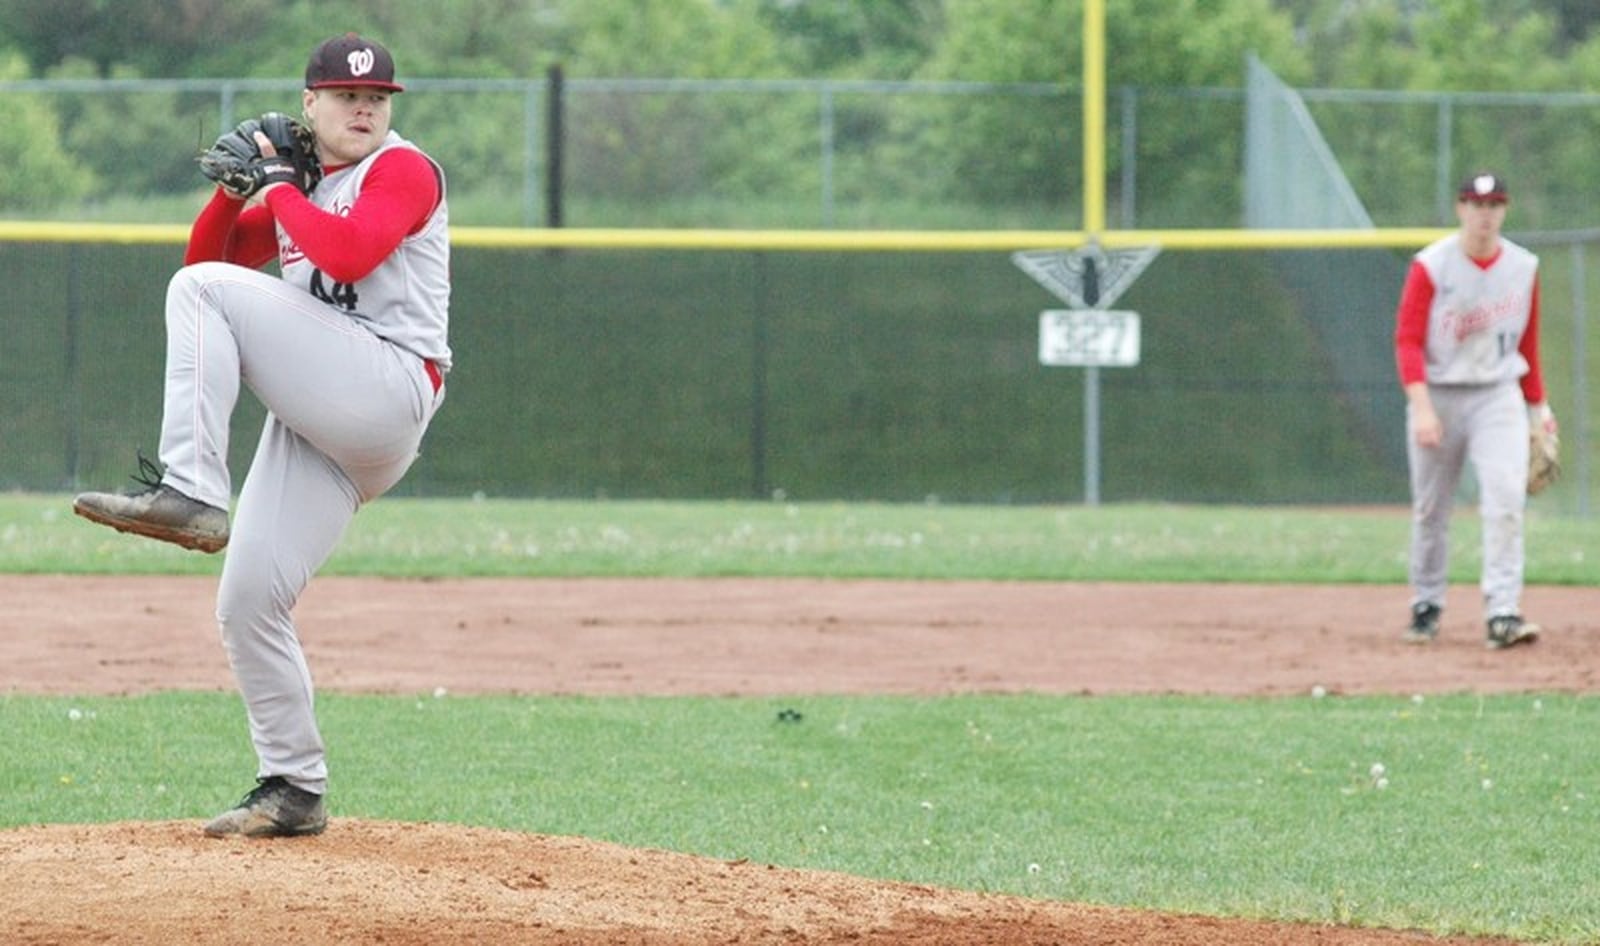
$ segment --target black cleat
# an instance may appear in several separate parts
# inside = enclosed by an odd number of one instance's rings
[[[1486,646],[1491,649],[1502,649],[1525,643],[1531,643],[1536,640],[1541,630],[1537,624],[1525,622],[1520,614],[1492,616],[1487,623],[1487,631]]]
[[[1438,635],[1441,620],[1442,610],[1439,605],[1429,602],[1421,602],[1413,605],[1410,625],[1402,638],[1403,642],[1414,644],[1423,644],[1432,642]]]
[[[229,538],[228,511],[193,499],[161,483],[159,467],[140,454],[140,473],[133,478],[146,488],[133,494],[87,492],[76,496],[72,510],[79,516],[124,532],[141,535],[207,553],[217,552],[226,546]]]
[[[204,826],[204,832],[213,837],[240,835],[247,837],[292,837],[320,834],[327,826],[327,816],[322,796],[296,787],[279,775],[259,780],[258,786],[244,797],[236,807],[214,818]]]

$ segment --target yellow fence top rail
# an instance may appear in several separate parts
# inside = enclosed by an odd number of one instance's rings
[[[840,230],[454,227],[451,234],[455,245],[494,248],[798,251],[840,252],[863,251],[995,252],[1042,248],[1077,248],[1090,243],[1084,230]],[[1419,248],[1452,231],[1439,228],[1381,228],[1352,230],[1266,230],[1218,229],[1110,231],[1100,234],[1100,244],[1108,248],[1158,246],[1165,250],[1207,250],[1354,248]],[[187,224],[116,224],[33,221],[0,221],[0,240],[15,242],[126,243],[185,243],[191,230]]]

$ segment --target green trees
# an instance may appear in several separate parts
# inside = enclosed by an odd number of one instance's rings
[[[844,220],[876,188],[927,208],[945,202],[991,208],[996,221],[1064,220],[1075,204],[1080,171],[1081,0],[436,0],[11,0],[0,0],[0,76],[5,79],[268,78],[293,83],[315,41],[351,27],[384,40],[397,53],[404,78],[539,80],[556,63],[573,79],[735,79],[945,83],[939,96],[915,95],[906,86],[830,95],[671,89],[618,94],[591,87],[569,99],[573,192],[616,205],[619,219],[644,200],[682,203],[656,222],[696,224],[697,202],[810,202],[821,189],[837,196]],[[1216,92],[1240,88],[1247,54],[1254,54],[1293,85],[1326,89],[1592,92],[1600,85],[1600,6],[1570,0],[1106,0],[1110,197],[1132,206],[1136,195],[1119,191],[1120,170],[1136,164],[1141,225],[1186,225],[1205,201],[1233,201],[1238,188],[1240,107]],[[11,89],[0,100],[20,134],[0,143],[20,170],[0,185],[0,213],[29,212],[117,194],[168,196],[195,189],[191,154],[218,131],[216,94],[143,89],[116,95]],[[539,115],[525,92],[451,92],[406,100],[401,129],[420,127],[466,182],[521,182],[535,163]],[[1362,193],[1413,218],[1402,192],[1428,176],[1437,111],[1375,111],[1317,106]],[[1587,153],[1596,121],[1576,114],[1549,122],[1524,105],[1519,112],[1486,110],[1451,117],[1454,148],[1480,162],[1512,164],[1535,157],[1571,181],[1595,178]],[[1127,102],[1137,102],[1137,136],[1124,137]],[[977,94],[969,85],[1004,84],[1011,95]],[[235,106],[251,110],[265,94],[253,91]]]
[[[276,0],[186,0],[178,5],[166,0],[0,0],[0,34],[28,59],[33,75],[43,75],[73,59],[91,64],[93,74],[106,79],[119,71],[155,76],[187,75],[224,49],[246,62],[263,26],[275,20]]]
[[[948,157],[946,190],[976,201],[1046,201],[1062,207],[1076,204],[1082,119],[1078,98],[1083,40],[1081,3],[1062,0],[947,0],[947,26],[935,52],[917,73],[921,78],[1062,84],[1060,98],[992,100],[981,108],[960,100],[945,100],[935,107],[944,114],[924,125],[928,147]],[[1106,7],[1106,82],[1110,89],[1195,89],[1240,86],[1246,54],[1252,51],[1292,76],[1305,71],[1293,43],[1291,21],[1264,0],[1108,0]],[[1239,109],[1204,109],[1195,101],[1145,102],[1155,120],[1140,121],[1140,166],[1161,168],[1161,173],[1147,179],[1143,202],[1156,205],[1193,200],[1193,194],[1213,202],[1237,193]],[[1114,133],[1108,142],[1108,165],[1114,174],[1122,159],[1120,140]]]
[[[63,147],[60,119],[56,113],[37,97],[14,93],[0,96],[0,125],[9,131],[0,138],[0,158],[8,172],[0,175],[0,210],[38,210],[79,199],[90,192],[95,183],[93,174]],[[0,57],[0,79],[9,80],[25,77],[26,65],[15,55]]]

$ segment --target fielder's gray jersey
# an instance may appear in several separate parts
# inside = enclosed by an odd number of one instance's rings
[[[1460,246],[1460,234],[1453,234],[1424,248],[1415,258],[1426,270],[1434,286],[1424,354],[1427,380],[1434,384],[1494,384],[1518,379],[1530,369],[1518,347],[1528,326],[1538,266],[1538,256],[1509,240],[1501,239],[1501,254],[1487,270],[1476,265]]]

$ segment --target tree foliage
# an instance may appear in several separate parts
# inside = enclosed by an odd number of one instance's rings
[[[778,39],[786,62],[797,74],[841,78],[899,79],[911,76],[936,47],[945,25],[944,4],[938,0],[879,0],[870,4],[851,0],[760,0],[756,7],[758,17]]]
[[[219,46],[248,51],[261,25],[272,21],[276,0],[0,0],[0,35],[6,36],[25,54],[35,75],[43,75],[71,59],[91,63],[97,75],[107,77],[120,70],[143,75],[183,75]]]
[[[60,202],[81,199],[95,186],[93,173],[62,147],[61,123],[58,115],[43,102],[34,97],[13,94],[0,97],[0,123],[8,132],[0,138],[0,160],[8,170],[0,178],[0,207],[34,211]],[[16,79],[26,75],[27,67],[17,56],[0,57],[0,79]]]
[[[1106,4],[1106,79],[1108,86],[1159,87],[1239,86],[1247,53],[1254,52],[1292,77],[1301,71],[1289,20],[1261,0],[1110,0]],[[1059,139],[1082,123],[1071,96],[1043,105],[1025,100],[1002,102],[980,110],[959,102],[938,106],[948,113],[924,126],[941,152],[954,155],[948,186],[967,190],[973,198],[1018,201],[1037,199],[1065,200],[1077,170],[1061,167],[1061,154],[1073,154]],[[923,78],[1015,82],[1079,84],[1071,69],[1082,61],[1082,0],[948,0],[949,22],[940,47],[920,73]],[[1238,161],[1192,162],[1184,157],[1212,152],[1237,136],[1222,129],[1225,122],[1237,128],[1237,115],[1217,114],[1159,124],[1147,137],[1140,157],[1172,168],[1159,187],[1172,194],[1199,193],[1215,196],[1237,188],[1226,176]]]
[[[537,76],[559,59],[573,75],[744,78],[781,74],[889,80],[917,75],[978,81],[1073,81],[1077,73],[1083,0],[577,0],[331,0],[0,0],[0,44],[16,49],[39,77],[72,60],[91,63],[95,75],[129,74],[154,77],[296,75],[313,43],[349,28],[380,38],[395,50],[412,76]],[[1600,7],[1591,0],[1106,0],[1110,82],[1143,86],[1237,84],[1241,75],[1239,48],[1250,48],[1292,82],[1359,87],[1396,72],[1409,82],[1459,89],[1542,88],[1552,81],[1573,81],[1572,66],[1596,37]]]
[[[15,0],[0,0],[0,46],[15,77],[296,78],[311,47],[329,35],[353,29],[384,41],[397,55],[401,78],[540,78],[554,65],[580,78],[819,78],[1043,85],[1060,91],[1033,97],[840,97],[828,117],[843,195],[865,178],[896,179],[907,195],[1005,203],[1072,202],[1078,150],[1083,0],[454,0]],[[1137,155],[1121,155],[1115,134],[1107,144],[1111,171],[1135,156],[1141,169],[1140,203],[1171,208],[1186,199],[1216,199],[1237,189],[1238,111],[1149,93],[1241,87],[1246,56],[1254,54],[1290,83],[1328,88],[1497,91],[1593,91],[1600,82],[1600,5],[1588,0],[1106,0],[1107,87],[1145,93]],[[816,186],[817,106],[795,98],[664,94],[587,96],[573,102],[572,146],[587,164],[574,186],[608,190],[617,201],[694,191],[736,199],[757,195],[779,198]],[[28,127],[28,160],[59,167],[3,186],[0,210],[130,190],[164,193],[193,186],[192,148],[216,133],[214,107],[173,93],[130,96],[37,97],[7,104]],[[402,103],[397,124],[425,117],[436,147],[472,181],[498,181],[521,175],[527,103],[513,96],[469,98],[452,94]],[[1580,160],[1573,140],[1534,126],[1507,129],[1482,117],[1459,124],[1460,149],[1493,157],[1528,150]],[[1406,164],[1394,151],[1428,125],[1421,114],[1366,135],[1358,149],[1370,170]]]

